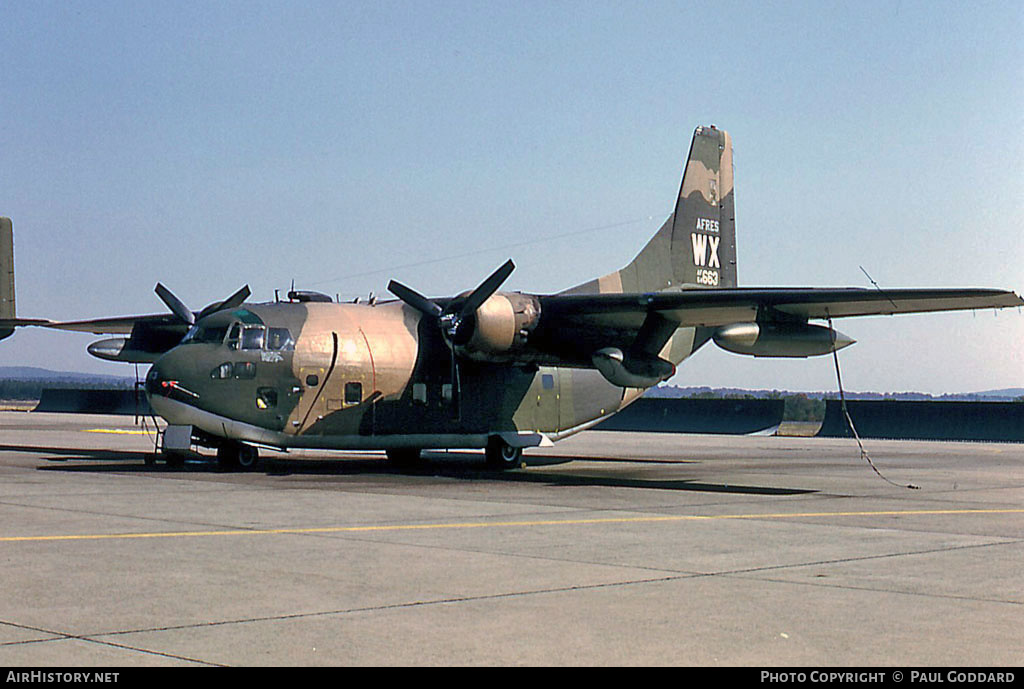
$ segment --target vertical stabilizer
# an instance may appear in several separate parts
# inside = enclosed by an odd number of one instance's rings
[[[10,219],[5,217],[0,217],[0,319],[11,319],[16,318],[14,280],[13,235],[12,223]]]
[[[10,219],[5,217],[0,217],[0,320],[7,319],[12,319],[16,317],[14,282],[13,235],[12,223]],[[0,325],[0,339],[7,337],[13,333],[13,328],[6,328]]]
[[[736,246],[732,155],[731,137],[725,130],[702,126],[695,130],[674,211],[654,236],[630,264],[620,270],[572,289],[565,293],[616,293],[647,292],[705,287],[733,287],[737,285]]]

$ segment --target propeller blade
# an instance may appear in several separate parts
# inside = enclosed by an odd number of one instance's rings
[[[465,316],[475,312],[486,300],[496,292],[503,282],[508,278],[515,268],[514,262],[510,259],[501,266],[473,291],[461,305],[460,316]]]
[[[249,286],[245,285],[229,297],[220,305],[220,309],[234,308],[242,304],[251,294]]]
[[[249,286],[245,285],[225,300],[212,303],[201,310],[197,318],[200,319],[206,316],[221,310],[233,308],[241,305],[251,294]]]
[[[190,326],[195,323],[195,316],[191,310],[165,287],[158,282],[155,289],[156,293],[169,309],[173,313]]]
[[[442,311],[441,307],[437,304],[414,290],[391,279],[388,285],[388,290],[404,302],[425,315],[436,318],[440,316]]]

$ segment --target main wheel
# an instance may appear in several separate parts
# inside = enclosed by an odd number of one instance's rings
[[[386,451],[387,458],[392,465],[401,470],[405,470],[410,469],[418,465],[421,459],[421,450],[418,448],[391,448]]]
[[[520,468],[522,464],[522,448],[514,447],[509,445],[499,437],[493,437],[489,442],[485,452],[487,464],[490,468],[501,470]]]

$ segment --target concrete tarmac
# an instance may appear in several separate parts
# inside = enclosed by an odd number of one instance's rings
[[[513,665],[1004,666],[1024,663],[1024,444],[866,441],[872,459],[893,486],[871,471],[853,441],[812,438],[743,437],[587,432],[527,455],[528,468],[502,474],[485,470],[480,453],[437,453],[417,472],[398,474],[379,453],[263,453],[268,462],[255,473],[220,473],[211,461],[189,461],[182,470],[142,461],[154,442],[127,417],[0,412],[0,666]]]

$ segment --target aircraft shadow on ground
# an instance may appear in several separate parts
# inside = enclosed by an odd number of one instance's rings
[[[708,483],[684,478],[646,478],[634,475],[594,475],[590,473],[568,473],[492,470],[482,466],[482,456],[472,453],[439,453],[426,453],[423,464],[409,469],[400,469],[390,464],[383,458],[299,458],[291,459],[265,458],[259,473],[273,477],[300,475],[343,476],[365,476],[382,475],[434,477],[470,481],[496,480],[514,483],[529,483],[568,487],[604,487],[767,495],[795,495],[818,492],[812,489]],[[238,473],[221,469],[213,458],[205,456],[189,459],[182,468],[169,467],[162,462],[148,465],[144,461],[149,453],[88,449],[0,445],[0,451],[16,451],[43,454],[48,464],[38,468],[42,471],[97,473],[131,472],[146,473]],[[568,464],[625,463],[637,465],[680,466],[696,463],[696,460],[622,459],[611,457],[585,457],[542,455],[527,455],[527,467],[541,468]]]

